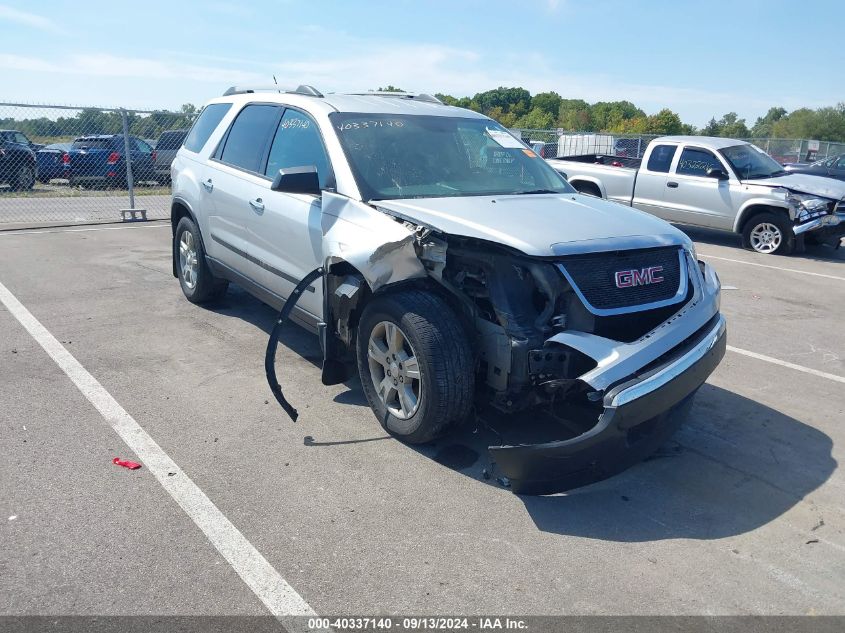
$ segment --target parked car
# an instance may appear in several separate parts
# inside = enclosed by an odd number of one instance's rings
[[[124,135],[90,135],[76,138],[68,151],[69,163],[68,179],[71,185],[99,186],[123,188],[127,187],[127,174]],[[136,182],[155,179],[154,167],[155,151],[144,140],[129,135],[130,152],[133,177]]]
[[[635,207],[672,222],[733,231],[741,234],[746,247],[764,254],[776,253],[787,254],[794,250],[797,236],[805,235],[817,241],[830,241],[837,244],[845,234],[845,184],[831,178],[789,173],[762,150],[749,143],[733,139],[690,136],[667,136],[651,141],[642,159],[597,155],[575,156],[549,161],[578,191]]]
[[[33,152],[45,146],[42,144],[34,143],[22,132],[15,130],[0,130],[0,139],[10,142],[12,142],[29,147]]]
[[[338,384],[358,373],[371,409],[389,434],[412,444],[430,441],[467,419],[476,406],[511,412],[556,406],[578,431],[541,444],[508,444],[490,448],[498,472],[510,479],[513,492],[551,493],[608,477],[656,449],[684,419],[694,394],[726,352],[725,321],[719,311],[720,284],[713,268],[697,259],[691,239],[668,223],[624,206],[577,194],[546,162],[495,121],[473,111],[447,106],[427,95],[322,94],[305,86],[288,93],[233,89],[204,107],[174,161],[171,215],[173,270],[187,299],[195,304],[215,300],[233,281],[277,309],[294,295],[293,318],[322,338],[324,384]],[[522,428],[523,419],[502,432],[506,437]],[[293,288],[314,277],[298,294]]]
[[[27,190],[32,189],[36,181],[37,168],[35,154],[31,147],[28,139],[17,131],[0,131],[0,185],[7,184],[11,190]]]
[[[169,182],[171,175],[171,165],[178,151],[188,134],[188,130],[172,130],[163,132],[159,138],[156,145],[156,156],[154,164],[156,179],[162,182]]]
[[[37,167],[37,177],[40,182],[46,183],[53,179],[67,179],[69,175],[69,169],[70,159],[68,153],[71,147],[72,143],[54,143],[43,147],[35,152]]]
[[[834,178],[841,180],[845,180],[845,153],[818,161],[811,164],[788,164],[783,167],[788,173],[797,174],[806,174]]]

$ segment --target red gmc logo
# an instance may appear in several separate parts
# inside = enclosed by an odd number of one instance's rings
[[[625,288],[658,283],[663,282],[664,278],[660,274],[663,270],[663,266],[654,266],[641,269],[635,269],[619,271],[615,273],[615,283],[618,288]]]

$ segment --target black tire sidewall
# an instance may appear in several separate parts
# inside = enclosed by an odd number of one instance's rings
[[[469,392],[461,402],[445,407],[444,396],[437,386],[434,354],[458,353],[471,357],[466,339],[459,341],[461,350],[445,349],[449,336],[438,328],[437,319],[428,314],[409,311],[397,293],[375,298],[363,313],[358,329],[357,346],[357,359],[360,378],[365,395],[374,413],[385,430],[402,441],[413,444],[429,442],[439,436],[450,426],[465,416],[471,396]],[[397,418],[388,411],[377,394],[370,375],[367,349],[372,329],[382,321],[392,322],[400,328],[413,349],[420,368],[420,402],[417,411],[407,419]],[[435,348],[431,342],[422,341],[416,328],[420,317],[437,330]],[[460,327],[459,320],[446,303],[442,302],[440,317],[454,320],[454,327]],[[466,362],[467,376],[461,377],[472,385],[471,360]]]
[[[746,248],[760,254],[768,255],[775,254],[784,255],[792,253],[795,248],[796,238],[791,224],[785,217],[773,212],[765,212],[753,216],[745,225],[743,231],[743,243]],[[763,253],[754,249],[751,245],[751,241],[750,237],[754,228],[763,223],[767,223],[775,225],[780,231],[782,235],[781,243],[777,249],[770,253]]]

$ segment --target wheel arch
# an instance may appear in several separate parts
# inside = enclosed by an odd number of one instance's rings
[[[586,176],[574,176],[568,181],[579,193],[583,193],[591,196],[584,189],[596,191],[599,193],[599,197],[606,199],[607,197],[606,191],[602,182],[597,178]]]
[[[200,231],[195,215],[189,204],[181,198],[173,198],[171,205],[171,211],[170,218],[172,235],[171,239],[172,269],[173,276],[178,278],[176,262],[177,258],[176,233],[176,229],[181,219],[187,216],[197,226],[197,230]]]
[[[764,212],[783,213],[786,218],[791,220],[788,206],[780,206],[773,204],[771,200],[750,200],[742,206],[735,220],[733,229],[735,233],[742,233],[745,228],[746,223],[756,214]]]

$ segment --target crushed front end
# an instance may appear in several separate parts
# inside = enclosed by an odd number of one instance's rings
[[[566,439],[537,444],[491,446],[489,450],[499,472],[509,478],[514,493],[550,494],[604,479],[642,459],[664,442],[683,421],[694,394],[722,359],[726,345],[725,321],[720,312],[720,283],[713,269],[696,259],[692,244],[674,235],[629,238],[626,250],[619,250],[619,239],[605,244],[555,245],[555,257],[531,258],[463,240],[449,239],[445,260],[436,273],[440,281],[462,300],[475,327],[479,360],[478,380],[485,401],[506,413],[549,406],[568,431]]]

